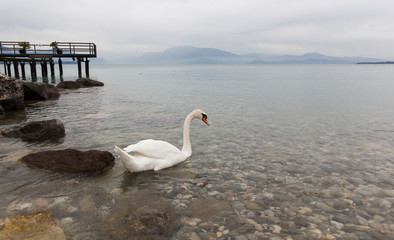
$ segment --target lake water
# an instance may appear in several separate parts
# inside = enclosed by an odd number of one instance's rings
[[[0,216],[28,214],[51,210],[57,224],[70,239],[97,239],[99,235],[115,239],[127,238],[122,233],[114,234],[112,230],[102,230],[114,223],[109,221],[138,197],[140,204],[154,200],[169,202],[175,208],[177,227],[167,238],[178,239],[316,239],[387,239],[394,236],[394,189],[394,67],[390,65],[183,65],[161,66],[109,65],[91,65],[91,78],[104,82],[105,87],[65,91],[58,100],[35,103],[27,106],[25,111],[8,114],[0,119],[1,128],[7,128],[26,121],[57,118],[63,120],[67,134],[61,141],[26,142],[16,139],[0,137]],[[125,171],[117,155],[115,164],[100,174],[92,176],[72,175],[27,167],[17,160],[28,153],[46,150],[73,148],[80,150],[99,149],[113,152],[113,145],[123,147],[147,138],[164,140],[182,148],[182,125],[187,114],[198,107],[208,114],[209,127],[199,120],[192,121],[191,132],[193,156],[177,166],[157,172],[131,173]],[[77,67],[74,65],[65,65],[64,80],[76,80]],[[60,81],[58,75],[49,82]],[[124,230],[127,226],[112,226]]]

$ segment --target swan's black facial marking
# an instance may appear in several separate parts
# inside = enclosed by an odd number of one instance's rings
[[[207,120],[207,115],[203,113],[202,114],[202,121],[204,121],[209,127],[209,124]]]

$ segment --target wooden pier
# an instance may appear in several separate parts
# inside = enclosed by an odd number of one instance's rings
[[[0,41],[0,62],[3,62],[5,74],[11,77],[11,65],[13,65],[14,74],[16,78],[20,78],[19,65],[21,70],[22,78],[26,77],[25,66],[27,62],[30,66],[31,76],[33,79],[37,77],[36,63],[41,65],[42,77],[48,77],[48,65],[49,63],[51,77],[55,75],[55,63],[54,59],[58,59],[59,73],[61,77],[63,74],[63,63],[62,58],[69,58],[77,62],[78,68],[78,76],[82,78],[82,62],[85,62],[85,72],[86,76],[89,76],[89,58],[97,58],[97,52],[96,45],[92,43],[64,42],[53,42],[49,44],[31,44],[28,42],[4,41]]]

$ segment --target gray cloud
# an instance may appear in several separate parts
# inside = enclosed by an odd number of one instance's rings
[[[1,40],[30,41],[36,43],[49,43],[53,41],[75,41],[94,42],[98,45],[100,57],[112,59],[126,55],[136,55],[150,51],[161,51],[167,48],[180,45],[192,45],[200,47],[214,47],[240,54],[254,52],[274,54],[302,54],[306,52],[320,52],[327,55],[346,56],[361,56],[394,59],[394,26],[392,22],[392,11],[394,4],[393,0],[333,0],[329,1],[317,0],[274,0],[270,1],[252,0],[235,1],[231,0],[104,0],[71,0],[67,1],[45,0],[21,0],[2,2],[1,26],[0,32]]]

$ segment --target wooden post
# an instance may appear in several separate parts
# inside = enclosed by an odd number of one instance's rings
[[[11,77],[11,62],[7,62],[7,64],[8,76]]]
[[[60,57],[58,61],[59,66],[59,70],[60,76],[63,76],[63,72],[62,61]]]
[[[15,77],[18,78],[19,78],[19,73],[18,62],[16,61],[14,61],[14,69]]]
[[[81,62],[81,58],[77,58],[78,70],[78,75],[80,79],[82,77]]]
[[[25,62],[21,62],[21,69],[22,75],[22,79],[26,79],[25,68]]]
[[[7,75],[7,65],[5,60],[4,63],[3,61],[4,67],[5,75]]]
[[[85,73],[88,78],[89,76],[89,62],[88,58],[86,58],[85,65]]]
[[[41,65],[42,71],[42,75],[43,77],[47,77],[48,75],[47,65],[45,60],[43,61],[42,61]]]
[[[54,61],[51,59],[49,63],[50,65],[51,76],[54,76],[55,74],[54,65]]]
[[[31,73],[32,79],[35,79],[37,76],[36,67],[36,63],[34,59],[33,59],[31,63],[30,64]]]

